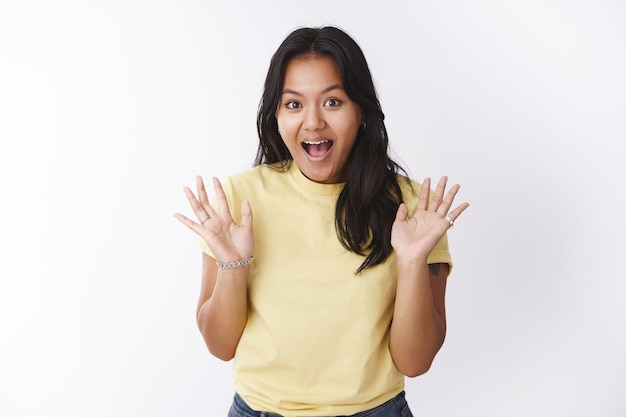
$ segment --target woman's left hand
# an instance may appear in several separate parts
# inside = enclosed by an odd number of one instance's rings
[[[453,185],[446,194],[445,190],[448,178],[444,176],[439,180],[432,199],[429,202],[430,190],[430,178],[426,178],[422,185],[416,209],[412,217],[408,217],[408,207],[403,203],[399,206],[395,220],[392,226],[391,241],[392,246],[396,252],[397,257],[413,262],[425,262],[436,244],[469,205],[466,201],[450,211],[454,199],[460,187],[458,184]]]

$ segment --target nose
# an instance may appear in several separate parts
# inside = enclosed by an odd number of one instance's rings
[[[325,123],[322,110],[314,106],[309,106],[304,113],[303,127],[305,130],[312,131],[323,129],[325,125]]]

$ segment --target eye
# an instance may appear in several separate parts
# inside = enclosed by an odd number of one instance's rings
[[[284,105],[289,109],[298,109],[302,107],[302,106],[299,102],[295,101],[289,101]]]
[[[329,98],[324,104],[324,106],[329,107],[336,107],[340,105],[341,103],[341,101],[337,99],[333,98]]]

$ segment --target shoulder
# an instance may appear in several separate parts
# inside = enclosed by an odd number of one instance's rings
[[[233,174],[228,177],[228,180],[233,181],[253,181],[265,178],[269,178],[276,177],[287,172],[290,166],[289,164],[283,166],[281,163],[277,163],[275,164],[263,164],[250,168],[250,169]]]
[[[282,175],[288,170],[288,167],[282,168],[280,164],[276,164],[270,165],[266,164],[262,164],[241,172],[236,173],[229,176],[225,179],[225,182],[234,185],[236,184],[240,186],[248,184],[254,186],[267,181],[276,181],[285,176]]]
[[[227,196],[236,199],[240,197],[248,199],[255,195],[263,194],[269,190],[283,189],[289,181],[287,179],[288,165],[283,168],[280,163],[271,165],[263,164],[229,176],[223,182],[223,186]]]
[[[421,183],[414,180],[401,174],[396,175],[397,182],[400,188],[402,195],[403,202],[407,204],[409,207],[413,207],[417,202],[421,188]]]

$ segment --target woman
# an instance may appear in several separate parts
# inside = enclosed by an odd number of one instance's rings
[[[295,29],[282,43],[271,60],[257,119],[260,143],[254,169],[228,178],[223,185],[214,177],[215,202],[210,203],[201,177],[197,177],[197,196],[188,188],[184,189],[198,222],[176,213],[176,217],[203,239],[203,278],[197,313],[198,326],[211,353],[224,361],[234,358],[235,398],[228,416],[412,416],[404,397],[404,377],[426,373],[443,342],[446,329],[444,295],[451,262],[445,233],[468,206],[466,202],[450,210],[459,186],[455,185],[446,193],[446,178],[441,178],[429,202],[430,181],[427,177],[421,186],[402,175],[403,171],[388,155],[388,139],[381,108],[363,52],[345,32],[333,27]]]

